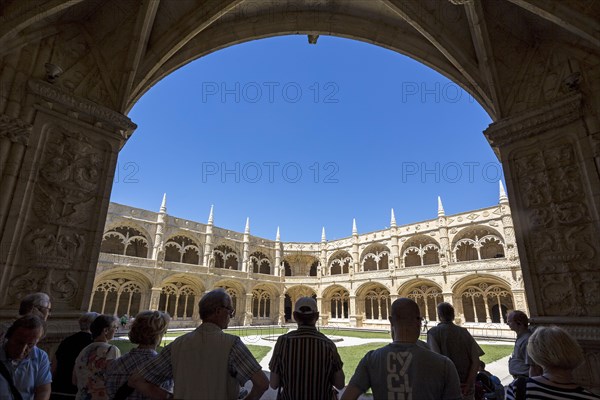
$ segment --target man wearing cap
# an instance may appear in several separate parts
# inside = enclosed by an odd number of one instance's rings
[[[331,399],[334,390],[344,388],[344,374],[342,368],[343,364],[334,343],[316,329],[316,322],[319,317],[316,301],[310,297],[301,297],[295,304],[293,316],[298,325],[298,329],[281,336],[276,343],[269,367],[271,371],[270,386],[280,391],[278,398],[283,400],[304,399]]]

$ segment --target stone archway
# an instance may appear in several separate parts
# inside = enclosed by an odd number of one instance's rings
[[[586,350],[587,364],[580,370],[579,381],[588,386],[600,387],[600,348],[599,245],[600,163],[600,39],[597,22],[600,18],[598,3],[518,0],[444,0],[416,2],[377,0],[366,2],[329,1],[261,2],[236,0],[172,2],[168,1],[129,2],[79,0],[47,2],[6,1],[0,6],[3,23],[0,29],[0,294],[0,317],[9,318],[15,310],[18,291],[45,290],[52,295],[55,287],[69,287],[52,303],[72,326],[77,311],[88,308],[117,154],[137,126],[124,115],[149,87],[181,65],[223,47],[253,39],[284,34],[332,34],[371,42],[406,54],[434,68],[468,90],[495,121],[484,133],[503,163],[530,310],[536,324],[558,324],[572,331]]]

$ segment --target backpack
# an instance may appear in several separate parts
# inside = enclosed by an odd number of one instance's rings
[[[476,380],[476,398],[482,400],[486,399],[505,400],[505,389],[498,377],[484,372],[478,372]]]

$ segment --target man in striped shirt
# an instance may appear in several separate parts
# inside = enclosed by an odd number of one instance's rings
[[[293,315],[298,325],[298,329],[281,336],[277,342],[269,366],[271,371],[270,384],[272,388],[280,390],[280,400],[301,400],[305,399],[318,400],[329,400],[333,398],[334,387],[341,390],[344,386],[344,374],[342,368],[343,364],[334,343],[316,329],[316,322],[319,317],[316,301],[310,297],[302,297],[296,302]]]

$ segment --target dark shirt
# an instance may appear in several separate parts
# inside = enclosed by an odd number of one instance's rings
[[[442,322],[435,327],[431,328],[428,332],[428,343],[432,350],[451,359],[457,370],[461,383],[465,383],[468,377],[473,359],[484,354],[483,350],[479,346],[467,330],[450,322]]]
[[[53,377],[52,386],[52,392],[60,393],[77,394],[77,386],[72,384],[72,374],[75,361],[80,352],[87,346],[93,342],[92,337],[90,333],[80,331],[64,339],[59,345],[55,354],[57,364],[56,367],[56,373]]]
[[[293,399],[327,400],[332,398],[332,382],[334,374],[342,369],[343,364],[334,343],[314,327],[310,326],[299,326],[299,328],[280,337],[277,342],[269,365],[271,371],[279,374],[282,390],[279,397],[284,400]]]

